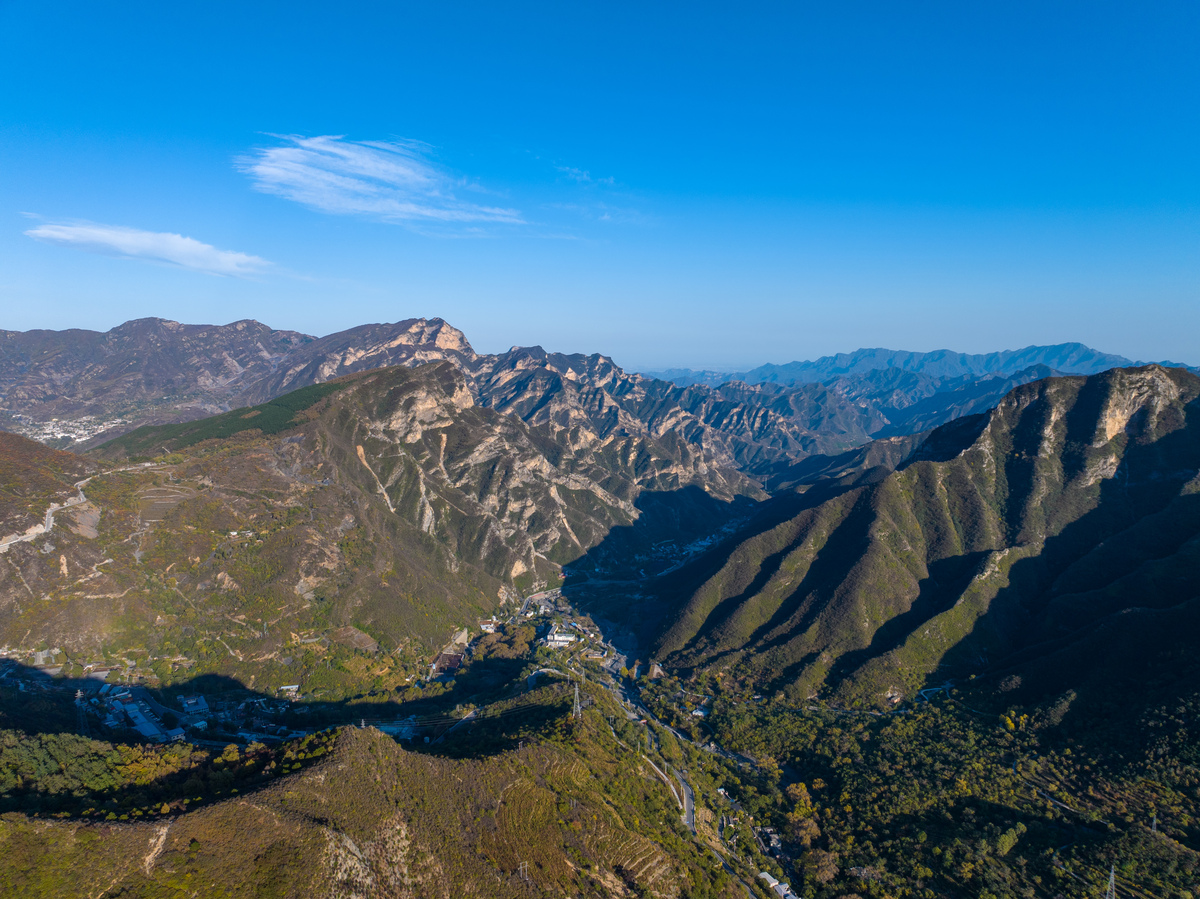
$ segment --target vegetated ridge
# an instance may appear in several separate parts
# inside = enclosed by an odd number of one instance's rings
[[[818,695],[881,706],[913,695],[932,676],[1018,671],[1032,692],[1066,688],[1104,670],[1105,641],[1123,631],[1129,638],[1123,653],[1134,656],[1152,650],[1157,637],[1191,625],[1200,597],[1196,565],[1200,544],[1200,379],[1181,370],[1153,366],[1084,377],[1055,377],[1016,388],[994,410],[946,424],[929,434],[896,471],[870,484],[852,486],[707,561],[683,570],[664,593],[683,598],[656,646],[658,659],[668,668],[713,672],[779,689],[797,701]]]
[[[611,428],[600,438],[576,422],[528,425],[519,417],[478,405],[460,368],[443,361],[410,368],[394,367],[347,376],[201,421],[141,428],[94,451],[95,463],[7,434],[4,445],[12,459],[41,458],[43,467],[94,471],[84,504],[73,506],[43,539],[11,545],[0,559],[0,645],[60,647],[78,664],[134,649],[167,675],[177,663],[200,661],[210,669],[287,684],[323,661],[312,653],[311,638],[350,624],[392,649],[407,645],[418,655],[522,593],[561,580],[561,567],[606,539],[616,554],[629,557],[666,537],[683,544],[718,529],[766,494],[736,469],[715,466],[695,446]],[[12,498],[0,512],[25,526],[34,521],[29,502]],[[61,496],[75,491],[60,477]]]
[[[129,822],[129,815],[58,821],[6,814],[0,822],[0,890],[10,896],[75,897],[84,895],[313,897],[391,899],[468,896],[522,899],[551,896],[736,897],[737,884],[710,860],[680,822],[672,798],[647,761],[620,741],[594,709],[579,721],[564,716],[561,698],[545,697],[546,709],[557,712],[539,743],[474,759],[447,759],[405,751],[393,739],[373,729],[344,728],[274,753],[257,743],[241,751],[232,745],[215,762],[214,784],[229,797],[188,811],[166,807],[144,823]],[[233,771],[265,783],[243,795],[234,787]]]

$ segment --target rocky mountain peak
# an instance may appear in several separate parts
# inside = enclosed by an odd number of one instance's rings
[[[429,342],[430,336],[435,345],[443,349],[451,350],[468,355],[474,355],[474,351],[467,339],[464,332],[450,325],[440,318],[434,318],[429,320],[419,319],[418,322],[424,322],[427,329],[425,342]]]
[[[1138,369],[1118,369],[1105,373],[1102,379],[1110,386],[1098,421],[1094,446],[1109,442],[1118,434],[1130,429],[1136,416],[1141,418],[1139,432],[1153,434],[1158,430],[1163,414],[1183,397],[1185,402],[1195,397],[1194,386],[1189,383],[1180,383],[1178,369],[1168,370],[1159,365],[1151,365]]]

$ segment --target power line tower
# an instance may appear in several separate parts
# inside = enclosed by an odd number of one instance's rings
[[[528,869],[528,861],[521,861],[519,867],[518,874],[521,879],[526,882],[530,881]]]
[[[582,708],[579,691],[578,683],[575,684],[574,699],[572,717],[577,720],[582,718]]]
[[[1105,896],[1105,899],[1116,899],[1115,884],[1115,866],[1114,864],[1110,870],[1110,877]]]
[[[91,737],[89,722],[88,722],[85,707],[85,698],[82,689],[76,691],[75,702],[77,713],[77,728],[80,735],[86,737]]]

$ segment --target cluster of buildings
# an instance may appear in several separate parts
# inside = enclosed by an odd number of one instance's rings
[[[520,614],[527,618],[550,615],[560,612],[570,612],[569,604],[563,603],[561,589],[556,589],[545,591],[529,596],[523,604]]]
[[[561,587],[533,594],[525,599],[518,613],[518,617],[530,618],[556,616],[566,616],[565,623],[552,623],[539,642],[549,649],[564,649],[582,639],[593,643],[584,652],[584,658],[600,662],[609,656],[601,633],[587,618],[581,621],[570,619],[574,612],[569,602],[563,597]],[[501,623],[495,619],[481,622],[481,629],[486,633],[495,633]]]
[[[789,883],[780,881],[768,872],[760,872],[759,878],[765,882],[770,890],[778,895],[782,899],[800,899],[791,889]]]
[[[453,677],[464,662],[464,652],[451,652],[443,650],[435,658],[431,666],[430,677],[434,679],[445,676]]]
[[[203,732],[212,727],[224,733],[236,734],[237,739],[248,741],[269,742],[301,736],[308,731],[295,730],[281,724],[278,718],[289,711],[298,694],[299,685],[287,685],[279,688],[280,698],[233,696],[211,702],[204,695],[179,696],[178,701],[180,708],[179,715],[186,727],[194,732]]]
[[[210,712],[208,703],[205,697],[200,695],[195,695],[188,697],[180,697],[180,704],[184,715],[189,719],[189,723],[194,727],[201,730],[207,729]]]
[[[76,702],[100,717],[104,726],[116,729],[132,728],[150,742],[166,742],[183,739],[187,731],[196,736],[212,729],[245,741],[271,742],[303,735],[307,731],[296,731],[280,724],[277,717],[291,705],[286,699],[276,700],[265,698],[232,698],[217,702],[215,708],[204,695],[179,696],[177,709],[162,706],[140,687],[105,683],[93,696],[87,687],[77,691]]]
[[[13,649],[6,646],[0,648],[0,659],[8,659],[25,664],[37,669],[41,673],[51,677],[59,675],[62,669],[62,664],[58,657],[62,654],[62,650],[58,648],[52,648],[44,650],[27,650]]]
[[[99,659],[91,660],[76,659],[72,661],[61,648],[55,647],[43,650],[16,648],[0,645],[0,661],[8,660],[33,669],[38,674],[53,678],[61,676],[67,667],[82,666],[84,679],[106,682],[110,677],[130,681],[145,679],[145,673],[139,673],[135,660],[124,659],[116,664]]]
[[[146,700],[135,697],[130,688],[112,684],[103,684],[98,695],[89,699],[88,703],[106,712],[103,722],[105,726],[114,729],[131,728],[151,742],[166,742],[183,739],[185,731],[180,725],[168,726]],[[77,693],[77,703],[84,703],[83,690]]]
[[[12,413],[10,426],[5,430],[13,430],[25,437],[50,445],[84,441],[126,424],[124,418],[98,419],[94,416],[83,416],[72,419],[62,419],[54,418],[48,421],[40,421],[20,413]]]
[[[604,663],[609,656],[609,647],[605,643],[602,635],[594,626],[576,621],[569,621],[565,624],[553,623],[540,642],[549,649],[564,649],[581,640],[587,641],[582,654],[584,659]]]
[[[573,619],[573,609],[563,597],[559,588],[531,595],[526,598],[510,624],[521,619],[552,616],[566,617],[566,621],[552,621],[538,642],[544,647],[555,650],[567,648],[581,641],[586,641],[582,654],[585,659],[602,662],[609,658],[610,649],[604,642],[602,634],[589,619]],[[430,666],[430,679],[450,680],[469,657],[475,645],[466,628],[453,635],[450,643],[435,656]],[[478,626],[482,634],[496,634],[505,623],[494,617],[479,622]]]
[[[285,687],[280,689],[283,698],[275,700],[260,696],[242,699],[233,698],[221,703],[220,707],[212,710],[211,719],[227,732],[234,732],[239,739],[254,742],[272,742],[304,735],[306,730],[294,730],[280,723],[278,718],[289,710],[293,700],[289,699],[291,692]],[[200,726],[197,721],[194,726]]]
[[[757,829],[756,833],[759,840],[761,850],[765,853],[780,859],[783,853],[782,842],[777,831],[771,827],[762,827]]]

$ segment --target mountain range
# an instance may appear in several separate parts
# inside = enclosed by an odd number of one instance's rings
[[[1130,362],[1074,343],[984,355],[866,350],[781,366],[765,366],[743,375],[646,377],[624,371],[605,357],[547,353],[537,346],[495,355],[475,353],[463,333],[440,319],[410,319],[395,323],[365,325],[319,338],[244,320],[220,327],[142,318],[102,333],[83,330],[0,332],[0,425],[54,446],[88,448],[145,424],[192,420],[269,400],[292,390],[374,368],[445,360],[461,370],[476,403],[555,430],[582,428],[575,440],[606,440],[618,431],[656,440],[683,439],[715,465],[737,468],[770,490],[779,471],[810,456],[843,452],[875,438],[919,433],[958,416],[989,408],[1014,386],[1057,373],[1091,373]]]
[[[161,647],[221,639],[232,656],[273,664],[295,634],[354,623],[393,648],[414,639],[424,644],[491,612],[509,595],[559,580],[560,564],[578,557],[620,526],[627,528],[625,550],[631,554],[669,536],[688,542],[724,525],[733,511],[765,495],[734,468],[713,468],[687,444],[624,434],[599,441],[581,427],[554,429],[477,405],[458,367],[438,361],[411,369],[395,365],[303,388],[279,399],[194,422],[144,427],[96,449],[89,456],[119,470],[86,485],[86,502],[63,511],[51,543],[18,542],[6,548],[7,565],[0,567],[0,641],[43,640],[84,656],[132,633],[155,654]],[[7,497],[2,509],[12,537],[39,526],[55,487],[70,494],[75,477],[105,469],[14,435],[6,435],[6,456],[16,465],[31,456],[66,473],[33,495]],[[249,615],[265,624],[249,630],[228,621]],[[51,596],[52,605],[26,604],[21,597]]]
[[[1200,619],[1200,377],[1180,366],[1129,365],[1075,344],[981,357],[872,351],[797,365],[787,378],[681,384],[626,372],[602,355],[562,355],[534,347],[481,355],[445,321],[416,319],[315,338],[245,322],[217,328],[143,319],[110,331],[8,334],[0,364],[8,425],[27,434],[0,431],[0,651],[0,852],[0,885],[17,895],[447,895],[768,896],[758,872],[790,878],[810,896],[1092,896],[1118,858],[1137,895],[1190,893],[1200,864],[1200,769],[1189,729],[1200,699],[1194,635]],[[202,692],[226,709],[221,739],[193,729],[189,745],[149,746],[127,731],[92,740],[98,721],[77,691],[112,673],[162,707]],[[98,840],[110,847],[99,865],[80,862]],[[410,752],[368,726],[372,721],[409,740]]]
[[[1117,359],[1074,344],[981,356],[866,351],[789,367],[829,375],[827,382],[678,385],[625,372],[604,356],[562,355],[524,347],[496,355],[476,354],[463,334],[438,318],[364,327],[318,339],[245,321],[218,328],[144,319],[110,331],[6,334],[6,403],[66,417],[97,406],[130,419],[85,459],[7,441],[9,465],[63,472],[58,489],[103,465],[125,465],[123,492],[113,505],[94,500],[64,511],[71,528],[55,541],[58,565],[24,541],[10,548],[22,585],[0,572],[15,609],[21,594],[58,596],[67,605],[58,616],[9,614],[0,634],[83,646],[103,643],[114,616],[85,611],[89,597],[123,597],[154,588],[156,568],[173,571],[175,593],[194,592],[223,616],[248,597],[276,596],[292,631],[316,628],[311,602],[331,624],[363,627],[390,645],[433,640],[454,621],[489,613],[509,596],[559,582],[565,565],[579,576],[621,576],[680,564],[716,535],[763,528],[736,551],[709,552],[663,581],[671,598],[653,606],[663,630],[641,632],[663,662],[696,670],[749,658],[773,673],[774,686],[802,692],[871,680],[845,669],[855,657],[876,661],[881,637],[946,599],[991,553],[1017,552],[1016,544],[967,542],[954,551],[908,529],[893,537],[916,554],[877,563],[909,574],[867,575],[879,521],[912,522],[950,513],[889,506],[893,482],[909,497],[930,449],[1045,386],[1085,383],[1042,364],[1102,368]],[[53,478],[21,502],[14,495],[3,509],[9,536],[37,527]],[[782,583],[776,575],[793,542],[823,563]],[[1005,483],[985,497],[945,499],[1012,518]],[[1155,367],[1149,392],[1187,392],[1188,372]],[[1023,526],[953,514],[954,526],[974,534],[1008,533]],[[726,576],[684,587],[683,575],[715,566],[741,572],[725,586]],[[884,689],[903,697],[932,669],[927,666]],[[856,630],[825,625],[812,616],[861,621]],[[255,541],[221,538],[254,522]],[[76,525],[100,506],[105,527]],[[835,602],[855,582],[871,593]],[[147,417],[185,420],[126,429]],[[200,410],[256,402],[200,419]],[[863,618],[845,611],[864,603],[874,609]],[[141,459],[174,460],[140,471]],[[1037,452],[1054,457],[1063,450],[1048,443]]]

